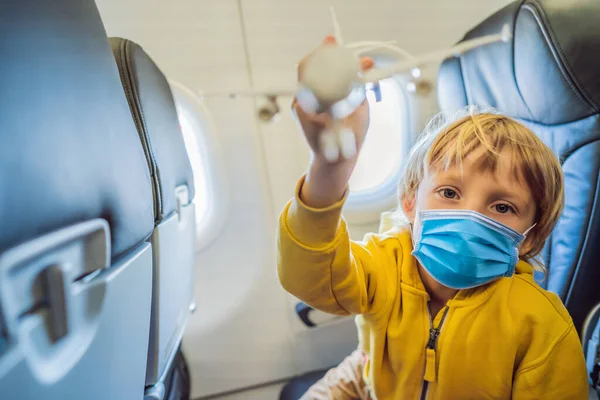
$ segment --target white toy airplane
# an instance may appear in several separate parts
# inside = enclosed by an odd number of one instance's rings
[[[477,47],[497,42],[507,42],[511,36],[509,26],[505,25],[500,33],[465,41],[453,47],[415,57],[389,42],[364,41],[344,45],[339,24],[332,6],[330,8],[335,38],[339,46],[322,46],[316,49],[306,61],[298,87],[279,90],[243,91],[227,93],[202,94],[202,97],[221,96],[239,97],[238,96],[262,97],[267,99],[267,103],[258,110],[258,117],[264,121],[270,121],[279,111],[276,99],[280,96],[295,96],[297,104],[307,113],[328,113],[332,118],[333,122],[331,127],[320,135],[321,150],[325,158],[332,163],[342,158],[350,158],[356,155],[356,142],[353,132],[342,126],[341,121],[355,110],[365,99],[368,85],[378,90],[378,81],[402,73],[417,70],[425,64],[442,60],[451,56],[457,56]],[[407,59],[384,68],[375,68],[363,73],[360,66],[360,54],[379,48],[389,48]]]

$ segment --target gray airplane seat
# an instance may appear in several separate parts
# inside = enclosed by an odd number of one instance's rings
[[[193,307],[193,272],[195,257],[195,212],[192,200],[194,196],[193,174],[184,141],[173,96],[166,78],[152,60],[139,45],[129,40],[111,37],[110,41],[125,91],[147,159],[147,164],[151,174],[154,197],[155,228],[151,238],[153,250],[153,269],[154,275],[152,305],[152,316],[146,380],[148,399],[163,399],[165,380],[173,360],[178,350],[190,311]]]
[[[600,60],[598,56],[600,49],[600,1],[574,0],[565,5],[564,0],[528,0],[513,2],[465,34],[465,39],[499,31],[504,24],[509,24],[514,37],[508,43],[485,46],[445,61],[440,70],[438,95],[442,109],[451,109],[472,104],[484,107],[491,106],[529,126],[555,153],[561,161],[565,179],[565,207],[560,221],[547,241],[542,255],[548,270],[548,278],[540,283],[560,296],[572,317],[584,344],[593,385],[598,386],[600,370],[598,363],[598,328],[593,329],[598,320],[600,297],[598,286],[600,282],[600,206]],[[593,335],[594,349],[586,344]]]
[[[143,398],[151,309],[152,279],[152,250],[148,241],[154,226],[151,180],[143,150],[120,82],[119,75],[99,14],[93,0],[61,0],[47,1],[21,0],[2,3],[0,16],[0,393],[2,399],[114,400]]]

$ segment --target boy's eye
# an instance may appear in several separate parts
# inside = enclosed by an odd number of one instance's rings
[[[512,207],[507,204],[498,204],[494,206],[494,207],[497,212],[503,214],[507,213],[512,210]]]
[[[453,199],[457,197],[457,193],[453,190],[448,188],[444,189],[443,190],[443,195],[444,197],[449,199]]]

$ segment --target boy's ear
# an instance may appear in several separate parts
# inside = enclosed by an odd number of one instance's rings
[[[532,249],[535,242],[535,234],[528,234],[525,240],[521,245],[519,248],[519,255],[523,255],[529,253]]]
[[[415,210],[416,200],[414,195],[407,195],[401,200],[401,204],[403,211],[405,215],[409,220],[412,224],[414,222]]]

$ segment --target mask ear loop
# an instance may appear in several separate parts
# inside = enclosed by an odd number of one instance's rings
[[[522,238],[519,243],[518,241],[517,247],[520,248],[520,246],[524,243],[526,238],[529,233],[537,224],[538,223],[535,223],[527,229],[526,230],[522,235]]]
[[[528,233],[538,224],[536,223],[535,223],[527,229],[522,235],[526,237],[527,237]]]
[[[415,210],[415,217],[414,222],[409,224],[411,233],[411,239],[413,246],[413,248],[416,248],[417,241],[416,238],[416,234],[420,235],[421,227],[421,211],[418,207]]]

